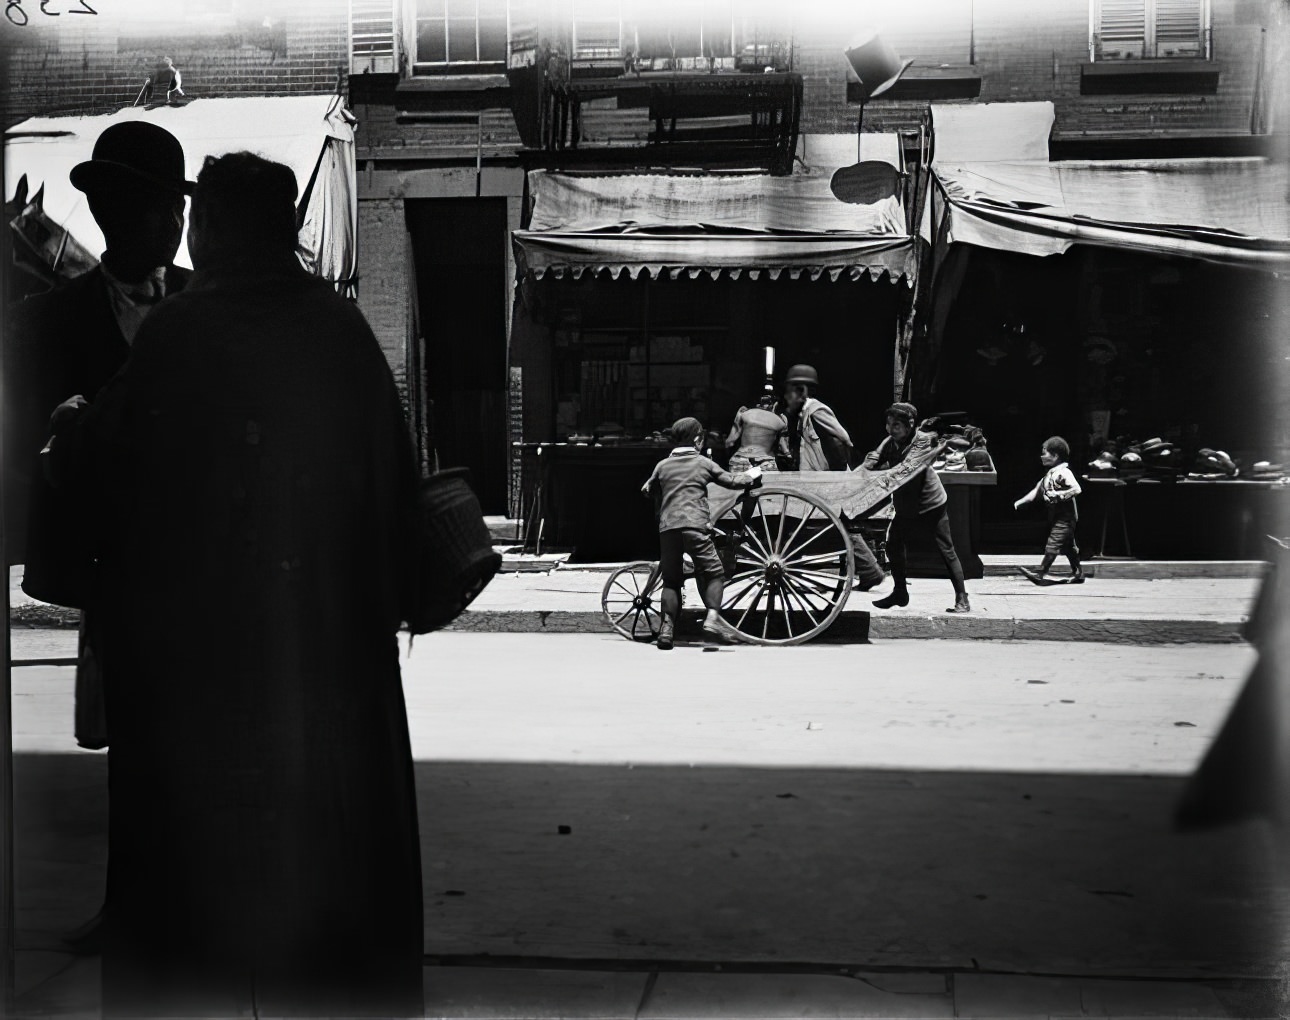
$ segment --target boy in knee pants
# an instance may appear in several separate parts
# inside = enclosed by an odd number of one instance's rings
[[[683,580],[683,553],[689,553],[696,569],[698,588],[708,612],[702,628],[707,634],[728,640],[731,629],[719,615],[724,592],[724,568],[711,537],[707,485],[712,482],[730,489],[752,488],[759,477],[748,472],[733,476],[701,453],[704,431],[698,419],[687,417],[676,421],[671,429],[674,447],[669,455],[657,465],[641,492],[658,498],[662,579],[662,618],[657,643],[661,650],[672,649],[674,641],[674,630],[680,607],[680,593]]]
[[[1036,585],[1056,583],[1044,577],[1057,556],[1064,553],[1070,563],[1072,575],[1068,583],[1080,583],[1084,581],[1075,534],[1078,517],[1076,497],[1082,490],[1066,462],[1069,457],[1069,445],[1061,436],[1053,436],[1046,440],[1041,449],[1041,462],[1048,471],[1032,490],[1013,504],[1017,510],[1029,503],[1040,499],[1048,510],[1049,533],[1042,562],[1037,570],[1019,568],[1020,572]]]

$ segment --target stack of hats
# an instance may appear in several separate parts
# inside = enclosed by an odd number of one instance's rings
[[[1206,448],[1201,448],[1198,452],[1193,471],[1188,476],[1189,478],[1207,480],[1220,480],[1238,477],[1239,470],[1230,456],[1223,451]]]
[[[1098,453],[1095,459],[1088,464],[1086,476],[1092,478],[1101,478],[1116,477],[1118,473],[1118,457],[1112,448],[1107,448]]]
[[[1145,472],[1145,467],[1141,453],[1137,447],[1130,447],[1120,454],[1117,463],[1118,472],[1121,478],[1128,480],[1134,480],[1141,477]]]
[[[966,419],[966,415],[956,414],[937,416],[937,431],[945,441],[947,448],[945,454],[934,463],[933,467],[938,470],[955,471],[989,471],[993,469],[993,464],[986,448],[987,442],[984,432],[978,427],[970,424],[945,424],[946,418],[959,417]]]
[[[1180,452],[1177,446],[1158,437],[1146,440],[1141,446],[1140,453],[1145,473],[1149,476],[1162,480],[1174,480],[1183,472],[1181,466],[1182,461]]]

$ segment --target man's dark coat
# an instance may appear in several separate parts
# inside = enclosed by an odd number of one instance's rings
[[[184,292],[159,304],[140,329],[129,364],[79,421],[56,468],[80,483],[93,513],[108,725],[111,809],[104,1001],[108,1014],[232,1014],[253,1000],[263,1014],[406,1016],[421,1014],[422,900],[413,771],[395,635],[404,613],[407,517],[417,476],[396,388],[384,355],[358,310],[291,262],[279,267],[196,273]]]
[[[131,350],[116,321],[101,266],[46,292],[29,298],[11,308],[7,320],[5,363],[5,555],[7,564],[24,561],[30,486],[38,471],[37,455],[48,437],[50,416],[57,405],[78,393],[90,401],[123,365]],[[188,270],[171,266],[166,273],[167,294],[181,290],[191,274]]]

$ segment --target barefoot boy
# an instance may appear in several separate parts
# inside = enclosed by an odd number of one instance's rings
[[[1014,503],[1015,510],[1035,500],[1042,500],[1048,510],[1049,530],[1043,559],[1038,569],[1019,568],[1021,573],[1036,585],[1057,583],[1044,577],[1058,555],[1064,553],[1070,563],[1072,574],[1069,583],[1084,583],[1075,532],[1078,515],[1076,497],[1082,490],[1066,462],[1069,456],[1069,445],[1061,436],[1055,436],[1046,440],[1041,449],[1041,462],[1048,471],[1032,490]]]

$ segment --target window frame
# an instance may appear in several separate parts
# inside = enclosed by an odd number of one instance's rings
[[[1186,60],[1207,61],[1212,59],[1212,0],[1195,0],[1199,9],[1197,49],[1196,54],[1159,54],[1157,14],[1157,0],[1141,0],[1143,23],[1142,51],[1139,55],[1123,56],[1104,56],[1102,42],[1103,0],[1089,0],[1089,63],[1113,63],[1142,62],[1170,60]]]
[[[408,21],[407,48],[412,75],[444,75],[504,72],[509,60],[511,29],[511,4],[506,0],[474,0],[475,10],[473,18],[475,34],[474,46],[475,60],[447,60],[451,53],[451,22],[466,19],[448,17],[445,0],[436,0],[445,11],[442,19],[444,30],[445,59],[426,59],[419,46],[420,25],[422,21],[421,0],[405,0],[411,9]],[[480,6],[496,3],[504,15],[505,24],[503,50],[501,57],[484,59],[480,55]]]

